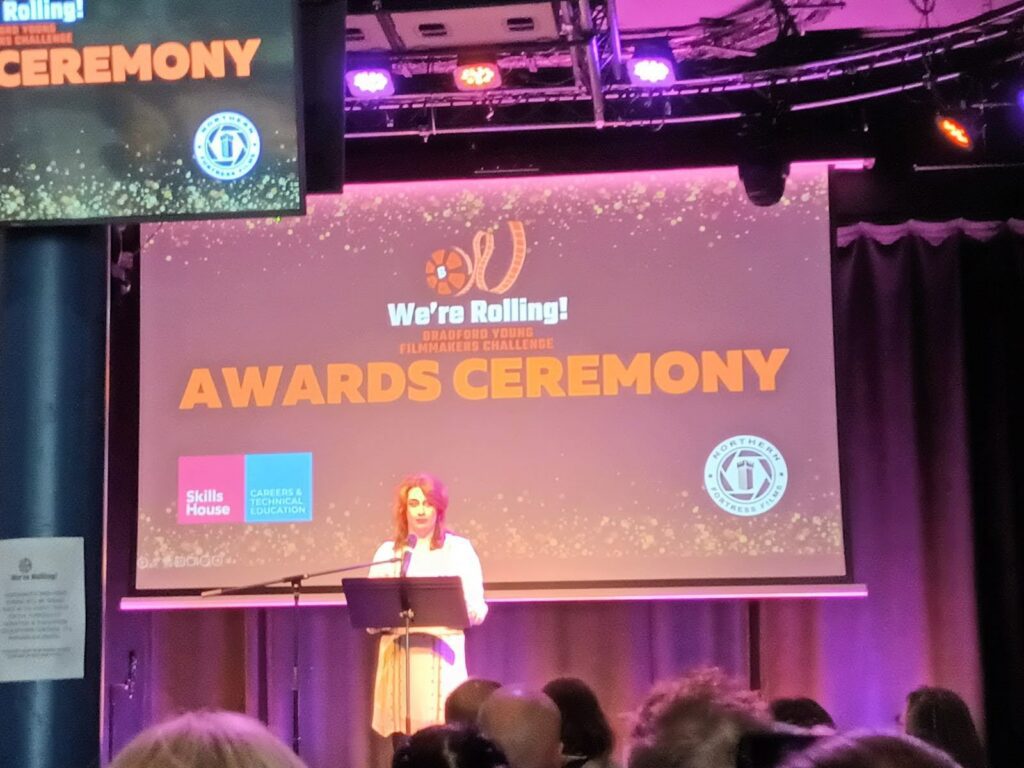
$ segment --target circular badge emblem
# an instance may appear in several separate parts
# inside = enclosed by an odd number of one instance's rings
[[[22,558],[19,562],[18,567],[21,574],[27,574],[31,572],[32,568],[32,561],[28,558]]]
[[[723,440],[709,455],[704,468],[704,481],[707,492],[719,507],[730,514],[747,517],[759,515],[773,508],[785,493],[788,480],[788,470],[784,457],[772,443],[760,437],[749,435],[740,435]]]
[[[261,146],[259,133],[252,121],[240,113],[227,111],[216,113],[204,120],[195,133],[193,145],[195,159],[201,170],[209,176],[220,181],[231,181],[241,178],[251,171],[259,158]]]

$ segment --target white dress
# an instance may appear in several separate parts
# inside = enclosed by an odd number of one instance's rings
[[[444,723],[444,701],[454,689],[468,678],[465,656],[465,640],[463,631],[440,627],[424,627],[415,629],[410,638],[412,691],[411,724],[413,733],[425,727]],[[442,548],[430,549],[428,540],[421,541],[414,549],[407,574],[411,576],[457,576],[461,578],[468,613],[472,624],[482,623],[488,609],[484,600],[482,573],[479,558],[468,539],[447,532]],[[380,637],[374,692],[373,729],[382,735],[405,732],[405,668],[404,645],[400,634],[387,634]],[[400,572],[400,562],[370,567],[369,577],[397,577]],[[381,545],[374,556],[373,561],[386,560],[404,553],[405,547],[396,548],[391,540]]]

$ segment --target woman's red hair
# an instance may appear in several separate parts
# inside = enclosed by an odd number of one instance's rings
[[[407,511],[407,501],[409,492],[414,488],[419,488],[423,491],[426,501],[433,506],[437,515],[434,531],[431,541],[431,550],[443,546],[446,531],[445,520],[449,499],[447,488],[441,480],[429,473],[418,473],[406,477],[399,486],[397,490],[394,510],[395,536],[394,542],[396,551],[405,546],[409,535]]]

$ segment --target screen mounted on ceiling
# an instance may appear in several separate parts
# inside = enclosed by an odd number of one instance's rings
[[[302,212],[295,53],[295,9],[291,0],[269,0],[255,4],[241,0],[2,0],[0,10],[0,223],[38,223],[215,217],[251,213]]]

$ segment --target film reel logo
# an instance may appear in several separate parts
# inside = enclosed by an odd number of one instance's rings
[[[512,257],[505,274],[493,287],[488,284],[486,273],[495,252],[495,238],[493,230],[479,230],[473,238],[471,255],[458,246],[433,251],[425,266],[427,285],[440,296],[463,296],[474,286],[485,293],[504,294],[515,284],[524,265],[527,251],[525,228],[520,221],[508,221],[512,242]]]

